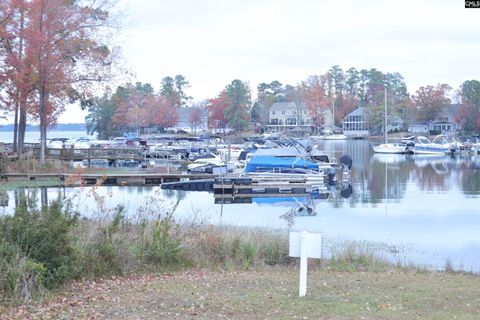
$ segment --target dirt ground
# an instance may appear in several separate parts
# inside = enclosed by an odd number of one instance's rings
[[[320,270],[309,270],[307,296],[303,298],[298,298],[298,269],[282,267],[245,271],[191,271],[168,274],[135,276],[74,283],[54,294],[45,303],[0,310],[3,314],[0,319],[480,319],[480,277],[471,275],[436,273],[380,272],[339,272]]]

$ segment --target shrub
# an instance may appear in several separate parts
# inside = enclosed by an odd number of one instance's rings
[[[159,266],[165,266],[180,262],[181,250],[182,248],[180,239],[175,236],[174,229],[178,228],[173,219],[172,214],[167,214],[167,215],[156,220],[151,226],[150,234],[144,233],[144,253],[148,261],[149,262]]]
[[[12,246],[11,244],[3,243],[0,247],[0,291],[3,291],[14,303],[21,302],[26,302],[38,296],[42,296],[45,291],[44,288],[44,282],[47,270],[42,264],[34,261],[28,257],[16,247]]]
[[[57,199],[47,206],[39,210],[33,206],[29,206],[28,201],[21,202],[19,207],[17,207],[13,216],[7,216],[0,220],[0,238],[3,243],[15,248],[25,257],[33,263],[41,264],[45,269],[45,286],[52,287],[74,276],[74,267],[76,260],[76,256],[73,245],[72,230],[77,224],[79,214],[72,211],[70,203],[62,204],[62,199]],[[31,268],[34,264],[28,264]]]
[[[113,274],[123,274],[124,270],[120,261],[122,256],[123,246],[128,242],[122,229],[125,219],[123,206],[117,206],[114,211],[112,220],[102,224],[102,221],[95,221],[97,228],[91,223],[87,223],[84,230],[80,230],[79,233],[89,234],[86,238],[78,242],[80,256],[80,263],[78,267],[78,273],[83,276],[92,277],[96,277]],[[86,230],[90,229],[90,233]]]
[[[264,253],[265,257],[265,263],[268,265],[275,265],[284,264],[288,261],[289,257],[288,252],[288,244],[282,243],[279,239],[275,239],[269,240],[264,240],[266,241],[262,249]]]
[[[248,241],[243,244],[242,253],[241,259],[243,267],[246,269],[248,269],[253,266],[255,255],[256,250],[254,244],[250,241]]]

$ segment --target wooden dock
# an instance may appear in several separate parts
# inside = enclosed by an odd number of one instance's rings
[[[207,174],[184,174],[140,173],[124,173],[120,174],[112,173],[104,174],[100,173],[96,174],[71,174],[67,173],[57,174],[53,173],[49,174],[34,174],[12,173],[5,173],[1,175],[1,181],[37,181],[58,179],[60,183],[66,186],[97,185],[112,185],[125,186],[129,185],[133,186],[146,185],[160,185],[164,183],[195,180],[202,179],[212,179],[218,176],[215,175]]]
[[[310,181],[305,177],[291,178],[270,178],[267,180],[256,177],[236,178],[220,177],[215,179],[213,190],[215,197],[219,197],[227,195],[235,197],[262,197],[278,195],[282,196],[289,195],[293,195],[302,196],[327,190],[327,187],[323,181]]]
[[[133,160],[140,161],[145,160],[146,156],[143,150],[135,148],[110,148],[106,149],[100,148],[90,148],[86,149],[68,148],[56,149],[50,148],[46,148],[46,158],[51,159],[56,159],[64,161],[81,161],[85,160],[89,162],[93,160],[106,160],[110,161],[123,160]],[[40,148],[33,148],[33,157],[38,158],[40,154]]]

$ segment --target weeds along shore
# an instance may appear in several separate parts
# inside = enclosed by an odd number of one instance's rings
[[[83,217],[67,199],[60,198],[41,208],[37,208],[35,199],[25,198],[20,201],[14,214],[0,217],[0,300],[3,305],[23,303],[42,299],[53,289],[77,279],[90,279],[192,269],[227,270],[247,270],[254,267],[271,266],[294,266],[298,261],[288,256],[288,232],[284,231],[210,225],[200,218],[181,221],[175,219],[174,214],[179,202],[166,209],[162,203],[152,198],[132,216],[126,217],[124,207],[105,208],[104,199],[94,192],[98,212],[88,218]],[[392,264],[379,252],[366,243],[354,242],[350,243],[327,243],[329,254],[327,259],[311,262],[322,268],[338,271],[382,271],[403,270],[426,271],[422,268],[406,267],[404,263]]]

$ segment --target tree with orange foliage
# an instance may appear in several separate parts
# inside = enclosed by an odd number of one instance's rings
[[[177,109],[173,104],[164,97],[160,96],[156,96],[155,103],[155,110],[153,114],[154,116],[154,123],[165,128],[172,127],[176,124],[178,120],[178,116]]]
[[[302,89],[304,101],[309,111],[309,114],[312,120],[312,123],[316,126],[320,126],[324,125],[325,118],[325,113],[327,110],[331,110],[332,103],[332,99],[328,95],[328,88],[327,77],[323,75],[318,76],[313,76],[309,77],[307,81],[302,83]]]
[[[28,15],[29,5],[25,0],[7,0],[0,3],[0,56],[4,59],[0,66],[0,83],[3,83],[3,90],[4,94],[0,95],[0,101],[3,110],[14,113],[14,125],[13,148],[20,156],[22,153],[25,134],[28,108],[33,103],[32,94],[35,88],[35,83],[32,75],[33,71],[31,61],[27,60],[25,53],[25,43],[26,31],[30,22]]]
[[[426,86],[423,86],[418,89],[413,97],[414,108],[416,109],[417,115],[418,120],[427,121],[432,121],[438,118],[442,113],[446,105],[450,104],[450,100],[447,95],[451,88],[448,84],[438,84],[435,86],[430,85]]]
[[[189,123],[191,126],[192,131],[195,135],[196,134],[197,128],[202,122],[202,109],[199,108],[201,107],[193,107],[189,116]]]
[[[224,89],[217,97],[209,100],[207,106],[209,127],[218,129],[221,128],[225,133],[225,129],[228,122],[225,115],[225,110],[229,107],[228,101],[228,97],[227,93]]]
[[[20,107],[28,98],[36,103],[28,111],[31,118],[39,120],[41,140],[40,147],[40,163],[45,162],[46,137],[47,127],[55,123],[59,114],[64,111],[65,104],[78,100],[88,99],[92,90],[92,82],[99,82],[109,79],[114,52],[107,46],[110,36],[106,31],[113,21],[107,10],[111,0],[88,0],[80,1],[58,0],[4,0],[1,7],[2,13],[0,20],[2,24],[0,49],[11,54],[1,62],[10,71],[15,70],[8,76],[12,88],[16,88],[14,95],[20,113],[27,108]],[[29,98],[30,87],[36,96]],[[19,49],[12,49],[12,43]],[[20,124],[22,121],[22,114],[20,114]]]

